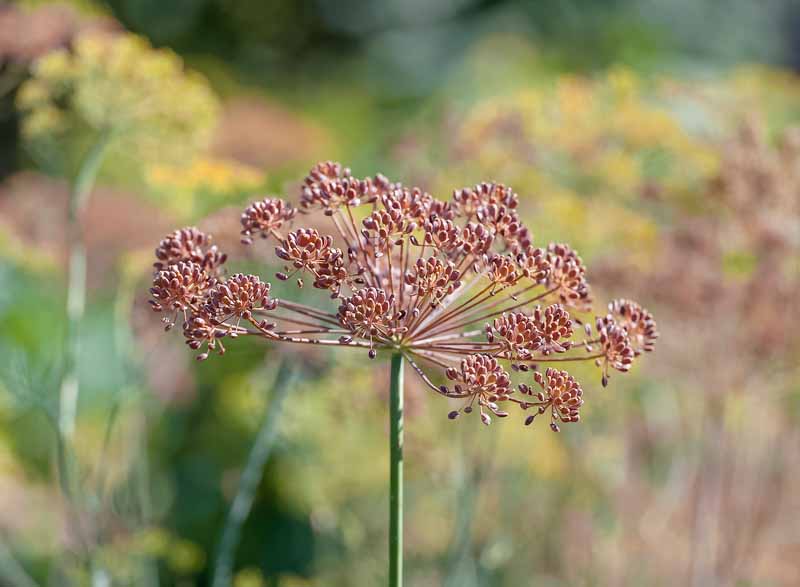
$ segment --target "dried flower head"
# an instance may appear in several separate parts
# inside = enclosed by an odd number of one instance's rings
[[[382,203],[387,210],[394,210],[400,213],[404,218],[416,223],[423,223],[430,217],[435,200],[430,194],[416,187],[398,187],[386,193],[382,198]],[[447,215],[447,209],[442,211]]]
[[[339,322],[355,336],[369,340],[370,344],[370,357],[374,358],[375,354],[372,346],[374,341],[383,342],[390,342],[392,338],[400,328],[394,296],[388,295],[384,290],[371,287],[367,287],[344,299],[340,306],[337,314]]]
[[[430,257],[426,259],[418,259],[405,276],[405,283],[411,287],[410,294],[424,299],[428,299],[431,305],[435,306],[448,296],[453,294],[461,285],[460,273],[452,262],[442,260],[436,257]]]
[[[452,200],[453,206],[459,216],[469,219],[478,215],[481,209],[487,206],[499,205],[507,209],[512,210],[518,206],[518,196],[512,189],[501,184],[483,182],[471,188],[464,188],[453,192]]]
[[[236,274],[217,284],[208,292],[207,305],[219,320],[224,321],[232,317],[251,319],[253,311],[258,310],[271,311],[277,307],[277,301],[269,299],[270,283],[262,282],[258,276],[241,274]]]
[[[166,310],[173,310],[176,314],[180,312],[185,313],[197,307],[203,300],[213,280],[200,264],[190,261],[186,262],[181,261],[156,272],[150,292],[153,298],[149,303],[155,312],[160,312]],[[175,323],[168,318],[164,318],[168,330]]]
[[[331,273],[338,273],[333,270],[342,257],[342,251],[332,246],[333,237],[328,235],[321,235],[316,229],[305,229],[301,228],[290,233],[279,247],[275,250],[277,256],[290,264],[285,267],[285,273],[278,273],[277,277],[282,280],[289,280],[295,273],[309,271],[314,276],[314,286],[320,289],[328,289],[332,286],[331,279]],[[298,278],[298,284],[302,287],[303,281]]]
[[[516,237],[522,226],[519,217],[515,211],[503,205],[495,204],[490,204],[480,207],[477,211],[476,215],[480,224],[484,226],[488,226],[495,235],[503,240],[507,248],[511,248],[516,242]]]
[[[201,313],[197,313],[190,316],[183,324],[183,332],[186,343],[192,350],[201,350],[204,344],[207,350],[202,352],[195,357],[201,361],[207,359],[210,351],[217,350],[220,355],[224,354],[225,350],[221,340],[228,332],[227,327],[219,327],[217,321],[211,317]]]
[[[609,377],[608,368],[612,368],[622,372],[627,372],[632,365],[635,354],[626,329],[619,325],[610,315],[603,318],[597,318],[596,325],[599,337],[599,344],[603,355],[597,359],[598,364],[602,366],[603,371],[602,380],[603,387],[607,385]]]
[[[251,245],[253,234],[257,234],[265,239],[269,236],[280,238],[278,231],[284,224],[294,218],[296,209],[279,198],[266,198],[249,205],[242,214],[240,221],[242,225],[242,243]]]
[[[199,264],[207,271],[213,274],[225,263],[227,256],[219,251],[217,247],[211,244],[212,238],[194,227],[187,227],[176,231],[162,239],[155,251],[156,261],[153,266],[159,270],[181,262],[191,262]]]
[[[626,299],[612,302],[609,315],[596,319],[596,334],[571,314],[587,311],[592,303],[581,257],[565,244],[534,248],[531,234],[516,213],[518,198],[511,188],[490,182],[455,192],[451,202],[441,201],[421,189],[404,187],[380,175],[360,180],[339,163],[323,162],[313,168],[301,187],[301,209],[307,213],[317,209],[330,219],[331,235],[312,228],[297,228],[285,234],[296,217],[293,207],[279,199],[269,198],[248,207],[242,216],[243,242],[250,245],[253,235],[276,238],[275,254],[286,266],[276,277],[284,281],[296,277],[299,288],[308,274],[316,287],[340,302],[335,312],[270,296],[270,285],[254,275],[238,274],[224,278],[219,267],[226,258],[210,244],[210,238],[193,228],[175,232],[162,241],[157,251],[158,264],[153,286],[154,308],[182,315],[185,342],[205,360],[211,351],[224,352],[223,340],[249,335],[276,342],[364,349],[373,359],[381,349],[403,354],[428,388],[447,398],[466,400],[460,409],[450,412],[450,418],[477,410],[483,423],[508,415],[503,405],[551,412],[551,427],[557,431],[559,422],[577,422],[583,400],[580,385],[564,370],[537,371],[539,365],[557,361],[596,361],[606,384],[610,368],[627,371],[638,351],[651,350],[657,334],[651,314]],[[520,383],[520,396],[515,395],[511,374],[532,372],[541,389],[533,399],[530,387]],[[436,371],[454,383],[450,386],[435,383]]]
[[[512,392],[510,376],[494,357],[484,354],[475,354],[467,357],[461,361],[460,369],[449,368],[446,373],[448,378],[457,382],[452,392],[447,391],[451,397],[467,398],[467,402],[461,410],[468,413],[472,411],[476,402],[483,422],[488,425],[491,421],[490,417],[484,410],[488,410],[500,417],[504,417],[509,414],[499,407],[498,402],[507,401]],[[456,416],[451,415],[451,419]]]
[[[519,266],[515,259],[507,255],[495,254],[487,258],[487,269],[486,276],[492,283],[494,287],[493,291],[495,292],[502,288],[515,285],[522,276]]]
[[[486,254],[491,249],[495,235],[488,228],[481,224],[470,222],[460,231],[460,238],[461,252],[465,254],[480,255]]]
[[[635,355],[639,356],[642,351],[647,352],[652,351],[659,336],[656,323],[651,313],[635,302],[625,299],[617,299],[609,303],[609,312],[617,323],[626,330]]]
[[[338,209],[343,206],[350,207],[373,202],[380,187],[390,187],[380,179],[377,185],[370,179],[357,179],[352,176],[349,168],[342,167],[339,163],[329,162],[320,163],[313,168],[305,180],[301,195],[301,206],[305,211],[317,208],[324,210],[325,214],[330,216]]]
[[[554,352],[563,353],[570,349],[572,343],[568,340],[573,336],[572,321],[568,312],[559,304],[554,304],[543,309],[539,306],[535,306],[532,317],[532,321],[539,334],[541,341],[538,349],[546,356]]]
[[[486,332],[487,340],[491,343],[498,342],[501,346],[503,357],[520,360],[528,359],[542,346],[542,334],[533,319],[521,312],[511,312],[494,319],[492,325],[486,324]]]
[[[435,215],[425,222],[424,227],[424,244],[430,246],[447,254],[455,252],[463,243],[462,232],[454,222],[450,219]],[[412,243],[416,245],[416,237],[412,235]]]
[[[544,251],[540,248],[527,247],[525,253],[520,253],[517,260],[525,276],[535,282],[539,283],[546,279],[550,274],[550,264]]]
[[[511,236],[507,238],[507,241],[509,248],[513,254],[520,255],[527,257],[532,255],[541,257],[544,252],[540,249],[534,249],[533,244],[533,236],[530,230],[524,226],[520,226],[518,230]]]
[[[549,272],[547,278],[546,285],[555,291],[564,305],[581,309],[587,309],[591,303],[590,290],[585,276],[586,270],[582,260],[569,245],[558,243],[552,243],[547,247],[546,258],[549,264]]]
[[[567,423],[580,421],[579,411],[584,402],[582,389],[579,384],[567,371],[547,368],[544,375],[538,371],[533,374],[535,381],[542,390],[536,393],[528,386],[523,383],[520,387],[521,393],[535,397],[537,401],[528,402],[524,404],[525,409],[535,407],[537,412],[527,417],[524,424],[531,425],[537,415],[543,414],[549,409],[551,413],[551,421],[550,426],[553,431],[559,431],[558,422]]]

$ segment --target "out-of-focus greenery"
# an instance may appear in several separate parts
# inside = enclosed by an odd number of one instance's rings
[[[44,164],[68,174],[79,165],[83,147],[105,132],[117,137],[115,147],[131,161],[140,165],[150,162],[183,161],[207,146],[218,109],[216,98],[203,78],[183,71],[180,58],[169,50],[152,50],[146,39],[133,35],[114,36],[97,34],[85,34],[78,37],[69,51],[61,49],[50,52],[31,65],[31,78],[17,90],[17,106],[24,114],[21,130],[31,152],[42,156]]]
[[[790,2],[662,3],[638,0],[523,3],[478,1],[354,3],[350,2],[71,2],[80,23],[96,14],[112,16],[135,35],[83,32],[56,42],[43,56],[24,64],[25,82],[13,86],[17,174],[3,182],[0,199],[0,540],[38,585],[89,584],[91,571],[81,564],[84,546],[56,483],[54,417],[64,326],[63,183],[42,180],[31,188],[18,180],[39,172],[69,178],[99,131],[120,132],[85,221],[91,287],[80,364],[82,392],[73,458],[82,474],[79,499],[94,563],[117,585],[206,585],[222,524],[281,361],[301,362],[305,369],[287,404],[276,449],[265,471],[236,559],[235,587],[369,585],[384,581],[387,531],[386,360],[315,351],[281,356],[277,349],[237,341],[223,358],[196,365],[177,337],[166,337],[145,304],[151,251],[161,233],[197,221],[245,268],[270,277],[271,262],[238,247],[238,205],[269,190],[296,199],[296,182],[318,157],[341,159],[359,174],[381,169],[393,179],[418,183],[439,195],[486,178],[510,184],[521,194],[521,213],[539,242],[571,241],[587,261],[601,300],[632,291],[655,313],[664,334],[657,351],[603,393],[587,373],[576,372],[590,396],[582,422],[559,434],[509,421],[485,429],[468,420],[449,422],[444,401],[411,384],[407,392],[407,572],[410,585],[793,585],[796,581],[797,427],[800,416],[796,296],[798,280],[797,194],[773,205],[769,182],[737,183],[743,160],[777,168],[778,185],[796,185],[783,158],[800,115],[800,81],[782,64],[794,63],[793,32],[776,24],[799,17]],[[232,102],[244,96],[255,104],[231,124]],[[20,10],[33,19],[48,2],[25,2]],[[751,121],[760,131],[753,149],[746,130]],[[778,244],[760,225],[776,229]]]

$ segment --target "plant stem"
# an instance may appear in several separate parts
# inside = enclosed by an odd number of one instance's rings
[[[81,222],[89,197],[111,138],[110,131],[104,131],[92,147],[81,165],[70,194],[68,213],[67,232],[69,257],[67,301],[67,336],[64,372],[61,382],[59,400],[59,431],[63,438],[71,440],[74,432],[79,390],[78,357],[80,350],[80,327],[85,311],[86,275],[86,253]]]
[[[403,583],[402,577],[403,569],[403,526],[402,522],[403,504],[403,370],[404,362],[402,354],[397,353],[392,356],[391,367],[390,396],[390,487],[389,510],[389,587],[401,587]]]
[[[265,412],[264,417],[238,485],[236,494],[227,517],[217,552],[211,587],[230,587],[236,551],[239,544],[242,528],[250,513],[258,485],[263,475],[264,468],[277,438],[278,426],[284,401],[292,387],[292,382],[297,370],[290,366],[290,359],[285,359],[280,366],[273,387],[272,396]]]
[[[0,577],[8,582],[9,585],[13,585],[19,587],[39,587],[36,582],[25,570],[13,555],[10,549],[2,542],[0,542]]]

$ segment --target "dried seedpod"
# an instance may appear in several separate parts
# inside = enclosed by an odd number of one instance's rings
[[[568,245],[561,243],[551,243],[546,249],[546,256],[549,266],[545,285],[556,293],[564,305],[587,311],[591,306],[591,298],[589,286],[586,279],[586,269],[579,255]]]
[[[242,214],[240,220],[242,227],[241,235],[243,244],[251,244],[253,235],[256,234],[265,239],[271,236],[282,240],[282,235],[278,232],[283,225],[293,219],[296,213],[296,209],[279,198],[266,198],[249,205]]]
[[[639,356],[642,352],[649,352],[653,350],[659,335],[655,321],[651,313],[635,302],[625,299],[617,299],[609,303],[609,313],[619,325],[626,330],[635,355]]]
[[[161,240],[155,251],[156,261],[153,265],[158,271],[176,263],[190,261],[201,265],[209,273],[216,273],[225,262],[228,256],[219,251],[216,246],[211,244],[213,238],[194,227],[187,227],[175,231]]]

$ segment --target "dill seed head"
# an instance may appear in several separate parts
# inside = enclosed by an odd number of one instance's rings
[[[180,262],[193,262],[202,266],[205,270],[213,272],[220,268],[226,261],[227,255],[220,252],[212,242],[211,237],[194,227],[187,227],[175,231],[161,240],[155,251],[156,261],[154,265],[157,271]]]
[[[495,236],[501,238],[508,248],[515,242],[515,238],[522,225],[516,212],[503,205],[495,204],[489,204],[479,208],[476,213],[477,219],[481,225],[488,226]]]
[[[596,332],[577,316],[591,307],[591,296],[581,258],[568,245],[552,243],[545,248],[534,247],[532,233],[519,219],[517,194],[503,184],[483,183],[454,192],[452,200],[441,201],[423,190],[393,182],[381,175],[360,179],[339,163],[323,162],[313,168],[301,187],[300,208],[305,213],[321,211],[331,225],[331,235],[312,228],[290,228],[297,217],[294,207],[275,197],[251,204],[241,216],[243,241],[257,235],[276,238],[275,255],[286,264],[277,277],[285,281],[295,277],[300,288],[306,278],[340,304],[337,311],[270,297],[270,285],[254,275],[224,275],[221,266],[226,257],[212,245],[210,237],[190,227],[167,236],[156,250],[157,268],[152,290],[154,310],[174,312],[174,321],[182,317],[185,343],[205,360],[211,352],[224,353],[223,341],[252,335],[273,342],[356,348],[375,358],[379,349],[402,354],[429,389],[445,397],[464,400],[462,407],[449,413],[450,419],[477,411],[483,424],[508,415],[507,406],[536,411],[525,420],[526,425],[550,409],[553,431],[562,423],[577,421],[583,400],[581,387],[566,371],[538,368],[554,361],[596,361],[606,385],[610,369],[626,372],[640,351],[651,351],[658,334],[651,314],[632,301],[621,299],[610,303],[608,315],[595,319]],[[515,395],[511,377],[532,372],[540,392],[521,382]],[[437,370],[451,382],[451,387],[433,382]]]
[[[462,244],[461,232],[452,220],[436,215],[425,222],[424,227],[424,244],[431,246],[435,249],[441,251],[447,255],[457,250]]]
[[[412,233],[416,228],[416,223],[397,208],[386,208],[374,211],[361,223],[364,227],[362,234],[372,245],[374,250],[382,254],[389,251],[403,235]]]
[[[242,227],[241,235],[243,244],[252,244],[252,237],[255,233],[265,239],[271,235],[280,238],[278,231],[285,223],[292,220],[296,213],[296,209],[279,198],[266,198],[249,205],[242,214],[240,220]]]
[[[394,296],[388,295],[384,290],[371,287],[367,287],[344,299],[339,308],[338,315],[339,322],[358,336],[370,339],[377,338],[387,341],[393,335],[396,329],[396,308]]]
[[[418,296],[429,301],[431,305],[435,305],[448,296],[452,294],[461,286],[460,273],[452,262],[442,260],[436,257],[430,257],[426,259],[418,259],[405,275],[405,283],[411,287],[411,295]]]
[[[519,266],[511,256],[507,255],[494,254],[487,259],[487,276],[490,281],[497,286],[510,286],[515,284],[518,280],[521,274],[519,271]]]
[[[501,315],[493,320],[493,324],[486,327],[487,337],[490,342],[498,342],[508,358],[519,360],[525,360],[533,356],[533,352],[539,349],[542,344],[542,333],[532,318],[519,311]]]
[[[338,209],[342,207],[357,206],[363,203],[373,202],[380,188],[388,186],[381,180],[377,185],[370,179],[357,179],[351,176],[350,169],[333,162],[323,162],[314,167],[305,181],[301,194],[300,206],[305,210],[320,209],[324,210],[326,215],[331,215]]]
[[[535,306],[532,316],[532,322],[539,335],[540,343],[537,348],[546,356],[553,352],[560,353],[565,352],[571,348],[571,343],[568,339],[572,337],[573,333],[572,321],[568,312],[559,304],[554,304],[543,309],[539,306]]]
[[[287,273],[278,276],[285,280],[300,272],[310,272],[314,278],[314,287],[321,289],[330,289],[338,286],[343,274],[342,268],[343,254],[341,250],[332,246],[333,242],[333,237],[329,235],[322,235],[315,229],[307,229],[301,228],[288,234],[281,246],[276,248],[276,255],[288,263],[285,269]]]
[[[158,271],[154,277],[150,292],[153,298],[150,302],[152,308],[159,312],[165,310],[186,311],[202,301],[211,283],[209,276],[201,265],[192,261],[186,262],[181,261],[162,270]]]
[[[527,252],[518,254],[517,261],[522,269],[524,276],[538,283],[546,279],[550,272],[550,264],[544,251],[540,248],[528,248]]]
[[[549,368],[543,374],[537,371],[533,373],[534,379],[542,391],[535,394],[536,400],[531,402],[528,406],[537,408],[538,414],[543,414],[549,409],[551,413],[551,420],[550,427],[555,431],[559,431],[559,422],[565,423],[576,422],[580,420],[579,411],[584,402],[582,389],[578,382],[566,371]],[[532,423],[535,415],[531,415],[526,423]],[[534,395],[532,390],[528,389],[530,395]]]
[[[560,243],[552,243],[547,247],[546,258],[549,264],[549,270],[546,281],[546,288],[555,290],[561,301],[564,305],[581,309],[587,308],[591,303],[590,291],[586,278],[586,269],[581,259],[575,251],[568,245]]]
[[[382,195],[382,203],[385,209],[395,212],[408,221],[420,224],[424,223],[430,216],[432,207],[435,201],[432,195],[416,187],[398,187]]]
[[[475,354],[467,357],[461,361],[459,370],[454,369],[448,370],[447,377],[456,382],[453,391],[448,394],[453,397],[466,398],[465,408],[472,410],[477,402],[484,424],[491,422],[484,417],[484,409],[491,411],[498,416],[503,417],[508,414],[500,408],[499,403],[508,400],[513,391],[510,376],[494,357],[484,354]]]
[[[483,225],[471,222],[463,228],[460,234],[461,252],[465,254],[480,255],[486,254],[490,249],[494,240],[494,234]]]
[[[599,343],[602,353],[603,379],[603,386],[607,385],[609,375],[608,366],[622,372],[626,372],[631,368],[635,354],[628,335],[624,327],[620,326],[612,317],[608,316],[604,318],[597,318],[596,325],[599,337]]]
[[[609,303],[608,308],[616,323],[625,329],[628,334],[635,355],[639,356],[643,351],[648,352],[652,351],[659,336],[656,323],[651,313],[635,302],[625,299],[616,299]]]
[[[483,182],[473,187],[454,190],[452,198],[453,205],[458,215],[469,219],[477,216],[480,209],[485,206],[496,205],[501,205],[510,210],[516,209],[518,202],[518,196],[512,189],[501,184]]]
[[[221,342],[221,338],[225,336],[226,330],[217,326],[217,321],[213,318],[207,315],[200,313],[191,315],[183,324],[183,332],[186,344],[193,350],[202,350],[203,344],[207,349],[196,356],[197,360],[207,360],[209,351],[218,350],[219,354],[224,354],[225,349]]]
[[[208,292],[208,304],[213,310],[216,316],[235,317],[248,319],[252,316],[252,312],[257,309],[268,311],[273,310],[277,307],[277,302],[269,298],[270,284],[262,281],[258,276],[241,274],[241,273],[232,276],[224,281],[217,284]]]
[[[508,245],[511,252],[516,255],[520,255],[524,258],[535,256],[543,259],[543,251],[540,249],[534,249],[533,244],[533,235],[529,228],[522,225],[513,235],[507,238]]]

